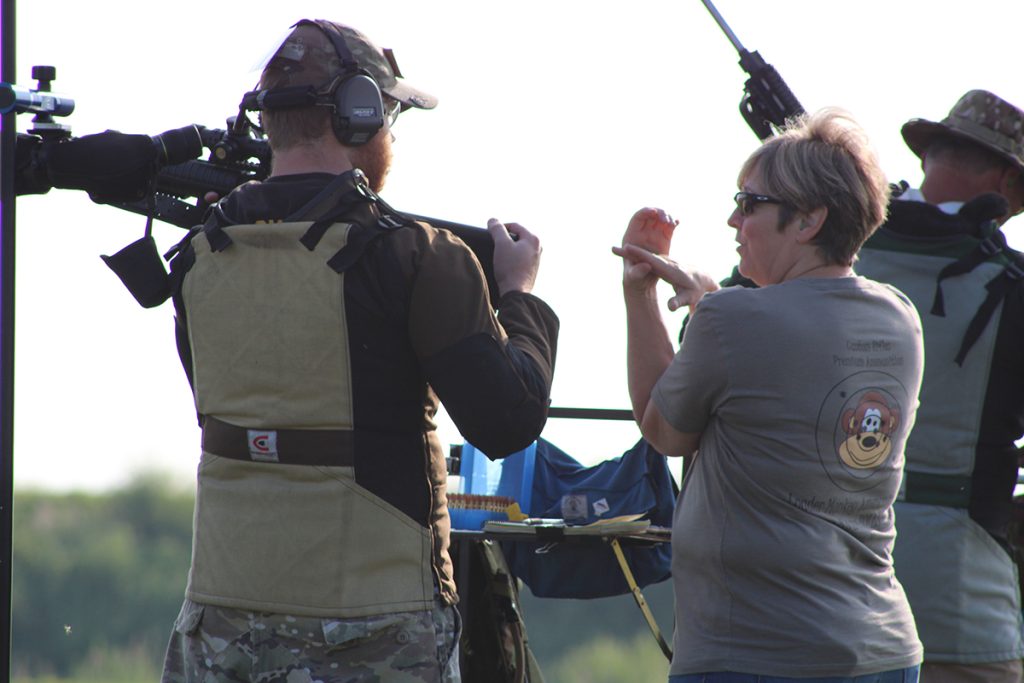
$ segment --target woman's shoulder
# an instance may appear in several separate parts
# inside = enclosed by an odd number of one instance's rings
[[[750,287],[739,285],[722,287],[718,290],[704,294],[697,306],[697,312],[704,312],[705,318],[709,320],[725,316],[729,317],[738,316],[753,316],[772,307],[770,295],[766,298],[767,288]]]
[[[850,276],[838,278],[803,278],[791,280],[781,284],[762,287],[728,286],[704,295],[699,305],[713,309],[740,312],[776,308],[783,305],[813,306],[816,301],[825,303],[834,293],[849,301],[850,296],[860,294],[866,299],[887,302],[892,306],[916,311],[912,302],[903,292],[891,285],[860,276]]]
[[[892,284],[874,280],[863,276],[857,276],[852,280],[855,280],[858,286],[865,291],[871,293],[880,298],[887,300],[895,307],[907,310],[917,316],[917,311],[916,307],[909,297],[903,292]]]

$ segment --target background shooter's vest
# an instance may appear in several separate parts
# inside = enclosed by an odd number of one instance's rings
[[[980,221],[975,231],[907,236],[900,223],[922,219],[955,223],[964,216],[943,218],[938,209],[919,202],[893,201],[888,228],[880,230],[862,249],[855,267],[858,274],[895,286],[909,296],[921,313],[926,352],[924,376],[917,420],[906,447],[906,470],[896,510],[897,539],[894,550],[895,570],[908,595],[928,661],[972,662],[1001,661],[1024,656],[1017,570],[1008,552],[968,514],[982,411],[984,407],[1005,291],[1019,285],[1019,267],[1003,248],[1005,244],[993,220]]]

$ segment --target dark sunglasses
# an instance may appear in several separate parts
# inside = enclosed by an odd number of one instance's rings
[[[781,205],[786,203],[783,200],[768,196],[743,191],[739,191],[734,196],[734,200],[740,212],[744,216],[750,216],[754,211],[758,204],[766,203],[777,204]]]

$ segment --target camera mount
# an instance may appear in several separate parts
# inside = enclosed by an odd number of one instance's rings
[[[51,86],[56,77],[56,70],[54,66],[37,65],[32,67],[32,78],[38,82],[34,90],[25,89],[11,83],[0,83],[0,114],[33,112],[37,115],[33,119],[33,126],[28,133],[45,138],[65,138],[70,136],[70,126],[54,122],[54,116],[68,116],[74,111],[75,105],[74,100],[51,92]]]

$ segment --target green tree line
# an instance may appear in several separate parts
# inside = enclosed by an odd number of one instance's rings
[[[181,603],[191,551],[192,492],[170,489],[156,474],[106,493],[60,493],[15,489],[13,512],[12,671],[15,683],[138,683],[158,681],[164,647]],[[521,597],[530,645],[548,683],[610,683],[617,681],[664,683],[668,665],[631,595],[595,600],[535,599],[524,586]],[[668,581],[643,590],[666,638],[671,638],[671,588]]]
[[[12,621],[12,671],[15,676],[49,676],[67,678],[104,660],[139,659],[157,664],[180,605],[191,552],[192,494],[168,489],[153,477],[139,480],[122,489],[103,494],[28,492],[15,491],[13,508]]]

